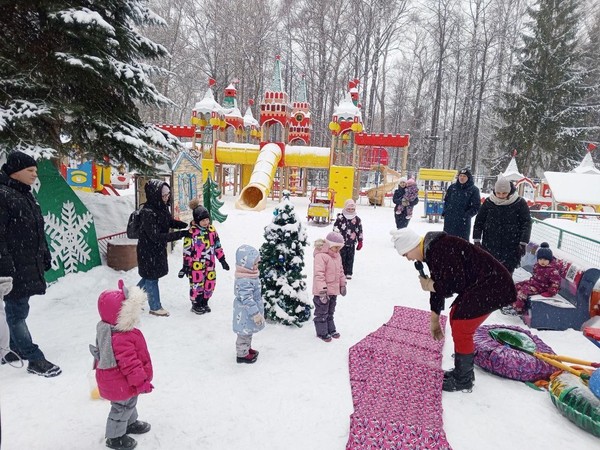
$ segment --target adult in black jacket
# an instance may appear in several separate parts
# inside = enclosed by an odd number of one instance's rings
[[[12,277],[12,290],[4,297],[6,318],[9,329],[11,350],[22,359],[29,360],[27,372],[47,377],[58,376],[61,372],[60,368],[46,360],[44,354],[33,341],[26,322],[30,308],[29,300],[32,295],[41,295],[46,293],[46,283],[43,273],[51,268],[51,258],[44,232],[44,221],[40,207],[30,190],[37,178],[37,162],[30,156],[21,152],[12,152],[0,171],[0,276]]]
[[[168,274],[168,266],[167,243],[181,239],[186,235],[186,231],[169,232],[171,228],[180,229],[188,227],[186,223],[173,219],[169,211],[170,187],[166,182],[155,179],[147,181],[145,187],[146,201],[140,212],[140,236],[138,240],[137,249],[138,272],[141,277],[138,286],[147,292],[150,310],[150,314],[158,316],[169,316],[169,312],[161,306],[158,279]]]
[[[407,227],[410,219],[406,217],[406,208],[404,208],[402,212],[398,212],[398,206],[402,204],[402,200],[406,193],[407,179],[406,177],[401,177],[399,180],[397,189],[394,191],[392,200],[395,206],[394,209],[394,217],[397,230]]]
[[[443,216],[444,218],[444,226],[443,230],[447,233],[454,236],[460,237],[468,241],[471,233],[471,218],[476,215],[480,207],[481,202],[479,189],[474,184],[472,175],[469,169],[465,168],[460,171],[456,182],[449,186],[444,198]]]
[[[480,245],[508,269],[511,275],[519,265],[521,257],[525,254],[526,246],[530,239],[531,227],[531,217],[529,208],[526,201],[518,195],[514,186],[507,178],[500,177],[495,184],[494,191],[485,201],[479,211],[475,220],[473,232],[473,240],[475,245]]]

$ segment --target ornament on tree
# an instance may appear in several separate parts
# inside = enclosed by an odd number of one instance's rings
[[[204,206],[209,212],[211,221],[216,221],[221,223],[225,221],[228,216],[218,210],[225,204],[219,198],[221,192],[216,182],[213,181],[210,172],[203,186],[203,200]]]
[[[310,318],[310,311],[312,307],[307,296],[305,276],[302,272],[304,267],[304,249],[307,244],[307,238],[306,231],[296,215],[293,205],[283,192],[284,200],[274,209],[272,223],[265,227],[265,241],[260,249],[260,257],[259,268],[263,294],[265,302],[265,316],[267,320],[288,325],[294,325],[299,327]]]

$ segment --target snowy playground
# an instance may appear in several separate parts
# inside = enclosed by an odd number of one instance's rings
[[[206,448],[211,449],[263,448],[267,450],[344,449],[348,441],[353,406],[348,363],[349,349],[390,320],[397,305],[428,311],[428,296],[420,288],[415,267],[395,252],[388,235],[394,224],[392,207],[357,206],[365,231],[364,247],[356,256],[354,275],[348,286],[348,295],[338,301],[336,319],[342,338],[328,344],[316,339],[312,321],[299,328],[268,324],[265,330],[255,336],[254,345],[262,353],[254,365],[238,365],[235,361],[235,336],[231,330],[233,272],[218,271],[212,313],[201,316],[191,314],[186,282],[176,277],[181,263],[181,242],[176,246],[169,259],[170,273],[160,281],[161,297],[172,315],[166,319],[143,314],[141,327],[147,339],[155,370],[153,393],[140,396],[138,407],[140,418],[153,424],[151,432],[137,437],[140,449]],[[0,366],[3,450],[105,449],[103,433],[110,402],[90,399],[91,356],[87,345],[93,342],[98,315],[95,303],[101,290],[114,288],[121,277],[128,286],[138,282],[137,268],[121,273],[101,265],[87,272],[66,275],[50,286],[46,295],[33,297],[29,325],[35,341],[41,345],[49,359],[61,366],[64,374],[50,379],[28,375],[24,369]],[[594,448],[599,440],[564,418],[551,402],[548,392],[535,390],[520,382],[509,380],[477,369],[473,393],[442,393],[443,429],[451,448],[464,450],[499,449]],[[270,223],[276,202],[269,199],[263,212],[234,209],[235,197],[226,196],[222,211],[230,216],[224,223],[216,224],[227,256],[231,260],[239,244],[262,245],[264,227]],[[99,235],[123,230],[134,201],[130,191],[119,197],[79,194],[96,219]],[[558,353],[598,361],[600,352],[579,330],[569,329],[565,331],[533,331]],[[331,227],[307,224],[308,198],[292,198],[298,216],[306,227],[310,242],[325,235]],[[420,234],[443,227],[420,218],[424,207],[421,201],[409,226]],[[485,324],[524,325],[520,319],[494,312]],[[442,367],[452,367],[452,337],[447,334],[442,351]],[[306,248],[306,275],[312,276],[312,247]]]

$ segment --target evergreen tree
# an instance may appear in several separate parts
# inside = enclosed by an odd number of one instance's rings
[[[166,49],[141,35],[141,28],[151,25],[165,25],[164,21],[149,9],[146,0],[32,0],[7,0],[0,4],[0,128],[0,152],[20,150],[46,157],[77,153],[102,161],[105,156],[141,169],[165,159],[165,154],[157,149],[176,150],[179,142],[169,134],[141,121],[138,109],[139,104],[159,105],[170,104],[169,100],[160,94],[148,77],[158,70],[150,64],[151,60],[168,55]]]
[[[265,316],[269,320],[287,325],[294,325],[299,326],[309,319],[311,306],[307,299],[305,277],[302,273],[304,266],[304,249],[307,244],[307,238],[306,231],[297,217],[293,205],[289,199],[289,191],[283,191],[284,200],[275,208],[272,223],[265,228],[265,241],[260,249],[260,257],[259,267],[263,298],[265,302]]]
[[[204,206],[209,212],[211,221],[217,221],[221,223],[225,221],[228,216],[218,210],[224,205],[224,202],[219,199],[221,192],[216,182],[213,181],[210,172],[203,186],[203,200]]]
[[[586,71],[582,64],[582,54],[578,39],[580,17],[578,13],[579,0],[538,0],[536,9],[528,8],[531,21],[528,25],[530,32],[522,35],[523,44],[518,53],[519,62],[511,81],[512,91],[504,94],[505,106],[499,110],[505,124],[498,129],[497,138],[507,149],[518,149],[518,163],[524,174],[531,176],[540,175],[543,170],[568,171],[580,162],[583,147],[582,140],[586,132],[586,117],[594,107],[586,106],[584,102],[589,93],[589,89],[584,82]]]

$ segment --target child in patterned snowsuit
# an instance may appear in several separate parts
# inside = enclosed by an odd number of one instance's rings
[[[211,312],[208,302],[214,291],[216,284],[216,266],[215,259],[218,259],[224,270],[229,270],[217,231],[211,223],[208,210],[199,204],[199,199],[193,199],[190,203],[190,207],[193,211],[193,220],[183,243],[183,267],[179,273],[179,277],[187,276],[189,280],[190,292],[190,299],[192,303],[191,311],[199,315]]]
[[[261,292],[261,283],[259,279],[258,263],[260,258],[259,253],[256,249],[248,245],[241,245],[236,252],[236,265],[234,291],[235,295],[233,307],[233,320],[232,327],[237,336],[236,345],[237,363],[254,363],[258,356],[259,352],[251,347],[253,334],[263,329],[265,325],[264,316],[264,305]]]
[[[517,300],[513,306],[516,313],[522,314],[525,308],[526,302],[529,296],[539,294],[545,297],[553,297],[559,292],[561,279],[560,269],[560,265],[554,256],[547,242],[541,244],[536,253],[537,261],[533,268],[533,276],[528,280],[516,283],[517,295]]]
[[[102,291],[98,299],[98,309],[101,319],[96,328],[96,346],[90,345],[90,349],[94,357],[97,383],[101,397],[112,402],[106,425],[106,446],[115,449],[130,449],[136,447],[136,441],[127,434],[140,434],[148,432],[151,427],[148,423],[137,420],[138,415],[136,407],[139,394],[152,392],[153,367],[144,336],[137,327],[143,307],[148,299],[144,290],[136,286],[126,290],[123,281],[119,280],[118,289]]]
[[[413,210],[414,206],[418,203],[418,188],[414,179],[411,178],[407,180],[404,194],[401,199],[401,203],[395,208],[400,215],[406,209],[406,219],[412,219]]]
[[[340,251],[344,272],[346,279],[352,279],[355,250],[361,250],[363,243],[363,232],[361,220],[356,214],[356,204],[352,199],[348,199],[345,203],[342,213],[338,214],[333,226],[333,230],[341,234],[344,239],[344,245]]]

